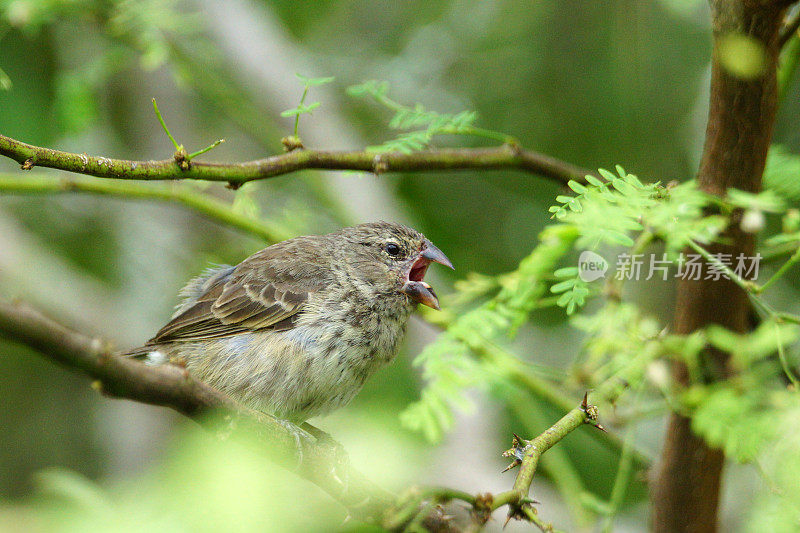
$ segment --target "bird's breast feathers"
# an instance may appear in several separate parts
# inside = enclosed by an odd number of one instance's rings
[[[255,331],[211,340],[193,347],[187,344],[181,346],[181,354],[191,372],[212,385],[256,407],[288,419],[301,420],[329,412],[348,403],[358,392],[369,377],[395,357],[413,306],[407,305],[398,313],[386,314],[361,310],[359,300],[338,300],[316,293],[306,302],[293,327],[282,331],[269,330]]]

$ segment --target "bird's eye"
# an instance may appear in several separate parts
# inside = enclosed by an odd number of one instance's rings
[[[385,250],[390,256],[397,256],[400,252],[400,246],[395,243],[391,242],[387,244],[386,243]]]

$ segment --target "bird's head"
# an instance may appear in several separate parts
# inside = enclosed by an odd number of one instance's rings
[[[385,289],[405,295],[413,302],[421,303],[435,309],[440,309],[438,299],[432,287],[423,280],[428,267],[433,261],[452,268],[452,264],[442,251],[416,230],[400,224],[384,222],[375,222],[342,229],[341,234],[350,244],[355,253],[349,264],[350,268],[364,281],[380,289]]]

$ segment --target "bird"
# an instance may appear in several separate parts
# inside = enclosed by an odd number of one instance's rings
[[[439,301],[433,288],[423,279],[431,262],[454,268],[447,256],[420,232],[399,223],[373,222],[344,228],[329,234],[300,236],[266,247],[235,266],[217,266],[190,281],[181,291],[182,300],[170,321],[142,346],[124,353],[150,364],[180,364],[193,376],[248,406],[297,424],[346,405],[361,389],[368,378],[395,358],[410,316],[419,303],[439,310]]]

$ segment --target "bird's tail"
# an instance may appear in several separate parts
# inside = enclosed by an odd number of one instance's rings
[[[152,365],[159,365],[168,362],[169,358],[158,346],[147,344],[136,348],[119,352],[116,355],[123,357],[128,357],[136,359]]]
[[[137,359],[143,359],[147,357],[149,353],[153,351],[155,347],[145,345],[133,349],[117,352],[115,355],[122,357],[129,357]]]

